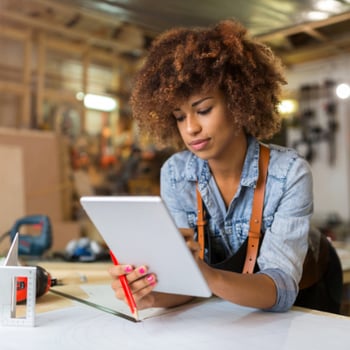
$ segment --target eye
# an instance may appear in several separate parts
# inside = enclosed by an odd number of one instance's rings
[[[181,122],[185,120],[185,116],[179,116],[175,118],[177,122]]]
[[[202,115],[206,115],[210,113],[212,109],[212,107],[207,107],[209,108],[202,109],[197,111],[198,114]]]
[[[182,114],[180,114],[174,113],[173,115],[176,121],[176,122],[180,122],[184,120],[185,118],[186,117]]]

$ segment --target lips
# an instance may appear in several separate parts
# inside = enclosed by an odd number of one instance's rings
[[[209,142],[210,139],[198,139],[200,140],[195,140],[189,143],[189,146],[196,151],[198,151],[202,150],[206,147]]]

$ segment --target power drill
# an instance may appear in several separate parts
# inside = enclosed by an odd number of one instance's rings
[[[40,230],[40,233],[35,235],[25,234],[20,234],[19,237],[18,255],[37,256],[41,256],[45,251],[51,247],[52,243],[52,238],[51,223],[49,217],[45,215],[29,215],[17,220],[14,225],[10,231],[10,237],[12,242],[15,237],[17,232],[19,232],[22,226],[32,226],[32,228]]]
[[[36,266],[36,296],[37,298],[45,294],[50,288],[50,287],[54,286],[58,284],[57,279],[52,278],[50,274],[43,268],[39,266]],[[27,293],[27,277],[20,277],[20,276],[16,278],[17,287],[16,285],[16,299],[17,303],[21,303],[26,301]]]

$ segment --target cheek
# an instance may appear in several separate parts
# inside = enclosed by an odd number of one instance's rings
[[[185,130],[185,124],[183,123],[177,123],[177,125],[176,126],[180,136],[182,137],[180,138],[184,138]]]
[[[212,130],[215,130],[215,135],[219,138],[220,142],[224,143],[225,144],[232,142],[236,135],[236,132],[234,126],[230,121],[221,119],[221,122],[217,123],[216,124],[212,126]]]
[[[226,129],[230,132],[233,132],[235,128],[234,119],[231,114],[230,114],[228,110],[225,109],[223,112],[222,116],[222,123],[221,123],[225,129]]]
[[[218,114],[210,121],[212,121],[210,126],[212,130],[220,131],[221,132],[226,134],[227,133],[231,133],[233,129],[233,124],[230,118],[228,117],[224,114]]]

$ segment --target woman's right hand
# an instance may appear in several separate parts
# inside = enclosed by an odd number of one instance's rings
[[[136,303],[138,310],[154,307],[167,307],[183,303],[191,299],[193,297],[177,295],[175,296],[170,294],[153,292],[153,290],[157,283],[157,278],[155,274],[150,272],[146,266],[133,267],[132,265],[121,264],[112,266],[109,270],[109,272],[113,280],[111,285],[117,299],[127,302],[122,286],[119,280],[119,276],[125,275]],[[180,228],[179,230],[184,238],[195,259],[199,259],[200,246],[194,239],[194,230],[189,228]]]
[[[157,279],[155,274],[149,272],[146,266],[142,266],[134,268],[130,265],[117,265],[110,268],[109,272],[113,279],[112,284],[112,288],[114,291],[117,298],[127,303],[123,289],[119,280],[119,276],[126,275],[129,284],[135,300],[138,310],[154,307],[171,307],[183,304],[191,300],[194,297],[183,295],[177,295],[166,293],[155,292],[153,290],[157,283]]]
[[[157,283],[156,275],[149,272],[147,266],[140,266],[136,268],[130,265],[117,265],[112,267],[108,270],[113,280],[111,285],[117,299],[127,302],[121,283],[120,284],[119,276],[125,275],[127,280],[136,303],[138,309],[143,309],[148,308],[153,306],[154,302],[154,298],[151,293],[156,285]]]

